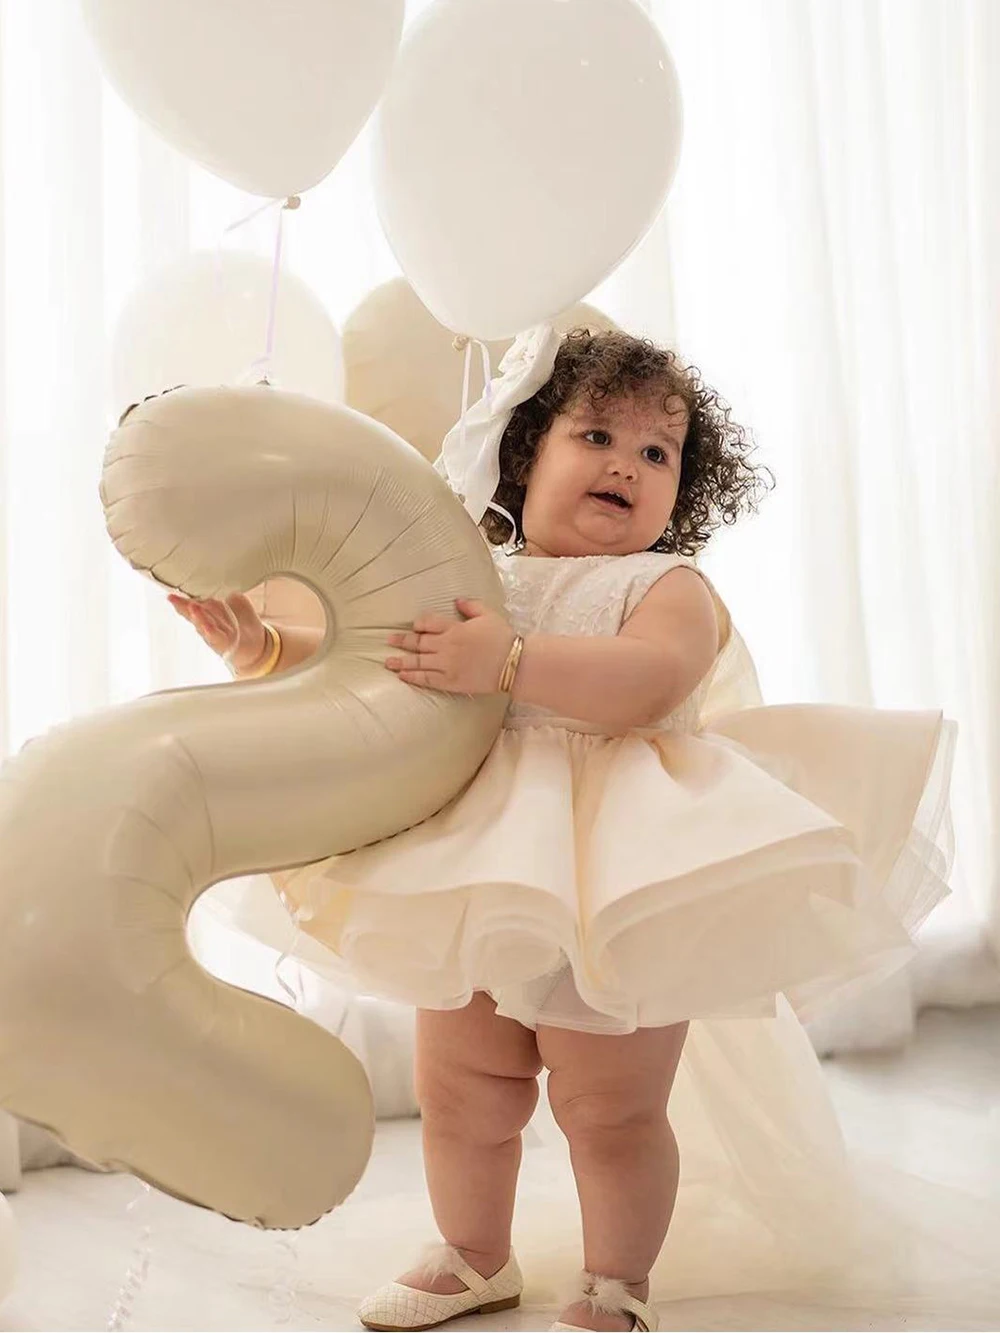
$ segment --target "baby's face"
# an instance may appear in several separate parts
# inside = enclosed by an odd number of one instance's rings
[[[557,417],[541,442],[528,480],[523,511],[523,528],[526,554],[557,556],[636,553],[650,548],[663,533],[676,503],[680,481],[682,450],[690,416],[681,398],[652,395],[646,398],[610,401],[593,408],[585,396]]]

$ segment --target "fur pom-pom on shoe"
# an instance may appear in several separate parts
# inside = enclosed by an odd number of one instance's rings
[[[434,1242],[426,1244],[421,1253],[416,1267],[432,1278],[447,1274],[457,1276],[461,1268],[465,1267],[464,1262],[456,1249],[444,1242]]]
[[[659,1327],[657,1312],[653,1305],[637,1300],[620,1280],[583,1271],[571,1292],[567,1293],[564,1304],[571,1304],[586,1300],[594,1311],[610,1315],[631,1314],[633,1321],[633,1328],[641,1333],[656,1333]],[[553,1330],[572,1330],[576,1333],[587,1333],[587,1330],[579,1330],[579,1326],[557,1322],[549,1327]]]

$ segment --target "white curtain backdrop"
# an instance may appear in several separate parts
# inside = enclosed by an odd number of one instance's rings
[[[882,1043],[906,1033],[917,1005],[1000,999],[995,959],[1000,943],[1000,887],[997,837],[1000,790],[1000,596],[998,551],[1000,427],[996,382],[1000,355],[1000,5],[983,0],[651,0],[679,65],[686,105],[686,134],[681,172],[660,229],[616,281],[635,318],[679,345],[732,400],[736,418],[751,424],[779,484],[756,521],[731,533],[708,558],[758,659],[766,695],[904,708],[942,707],[961,724],[953,800],[957,848],[954,897],[927,923],[923,955],[911,972],[813,1029],[820,1049]],[[664,269],[670,273],[671,309],[660,303]]]
[[[1000,568],[994,538],[1000,516],[1000,423],[996,394],[1000,263],[1000,7],[992,0],[648,0],[676,55],[687,108],[682,166],[668,206],[644,243],[591,299],[631,329],[677,345],[732,402],[736,418],[750,425],[780,484],[758,518],[724,535],[706,561],[751,644],[769,700],[808,699],[915,708],[943,706],[962,726],[954,794],[958,857],[954,899],[931,920],[922,957],[910,973],[813,1032],[822,1050],[899,1037],[920,1002],[968,1003],[1000,996],[992,946],[1000,949],[997,817],[1000,812]],[[134,283],[161,261],[220,243],[224,229],[257,203],[187,164],[145,131],[103,83],[73,0],[0,0],[0,692],[0,755],[62,720],[163,688],[227,678],[153,586],[125,567],[105,536],[96,487],[107,430],[123,407],[108,395],[109,342],[117,312]],[[339,325],[367,290],[398,271],[375,219],[364,139],[286,222],[286,263],[316,290]],[[263,219],[230,240],[269,256],[274,223]],[[591,196],[578,200],[580,223],[602,206],[600,163],[595,163]]]

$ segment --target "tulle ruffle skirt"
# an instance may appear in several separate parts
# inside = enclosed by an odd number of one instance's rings
[[[690,1019],[767,1016],[782,993],[800,1018],[808,1019],[833,998],[885,976],[911,956],[913,931],[945,893],[950,860],[948,792],[956,728],[936,714],[806,705],[741,709],[696,735],[653,730],[609,737],[568,721],[506,727],[473,782],[437,816],[382,843],[273,876],[310,942],[310,961],[348,987],[427,1008],[462,1008],[477,989],[492,993],[500,1012],[532,1027],[539,1023],[613,1034]]]

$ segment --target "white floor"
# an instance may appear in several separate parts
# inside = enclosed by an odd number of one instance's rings
[[[148,1273],[117,1327],[186,1330],[290,1329],[343,1330],[359,1328],[353,1313],[358,1297],[411,1260],[414,1235],[433,1232],[423,1195],[417,1123],[396,1121],[382,1125],[369,1172],[349,1204],[289,1243],[142,1190],[133,1180],[62,1168],[28,1175],[23,1191],[11,1198],[24,1250],[20,1283],[0,1312],[0,1330],[104,1329],[134,1257],[140,1230],[149,1226]],[[905,1054],[838,1061],[827,1066],[832,1090],[851,1144],[884,1162],[971,1197],[985,1230],[996,1237],[996,1264],[992,1277],[1000,1294],[1000,1008],[961,1013],[930,1010],[921,1020],[916,1043]],[[929,1309],[843,1309],[800,1295],[795,1301],[757,1295],[682,1301],[660,1307],[665,1329],[1000,1329],[1000,1295],[981,1298],[973,1318],[956,1267],[953,1287],[946,1272],[937,1273],[938,1305]],[[553,1316],[550,1294],[530,1288],[523,1306],[510,1314],[456,1321],[454,1329],[544,1330]],[[550,1191],[551,1156],[527,1143],[519,1210]]]

